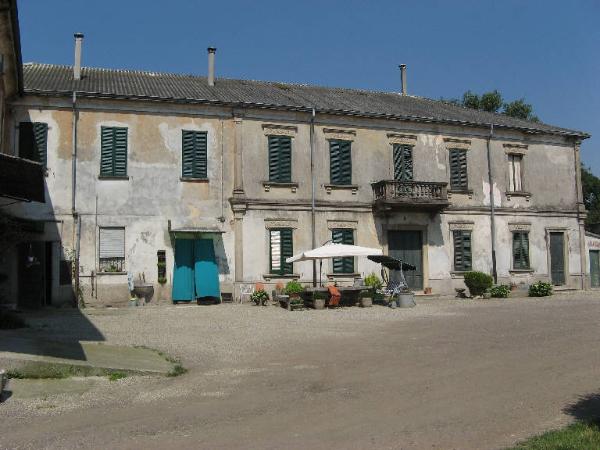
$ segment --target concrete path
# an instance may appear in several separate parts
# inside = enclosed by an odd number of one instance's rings
[[[61,410],[60,398],[51,399],[56,409],[32,411],[18,409],[25,405],[8,401],[0,406],[0,448],[223,449],[501,449],[527,437],[600,412],[600,301],[592,296],[478,301],[422,302],[409,312],[383,309],[291,312],[238,306],[144,312],[144,324],[173,320],[172,337],[186,336],[178,345],[191,362],[198,348],[209,349],[225,339],[235,343],[235,361],[202,358],[211,353],[200,353],[189,373],[177,378],[153,377],[148,383],[122,384],[121,402],[107,403],[100,396],[81,406]],[[90,318],[107,337],[121,336],[118,316]],[[142,328],[131,335],[137,339],[144,335]],[[212,326],[222,328],[220,332],[205,332]],[[149,329],[146,339],[151,339],[157,328]],[[245,333],[261,338],[249,342]],[[128,311],[122,323],[132,323]],[[204,339],[190,338],[204,332]]]
[[[0,344],[0,367],[16,367],[29,362],[84,366],[105,369],[113,369],[141,373],[166,374],[172,370],[173,365],[157,352],[151,349],[122,346],[90,342],[62,342],[32,337],[24,337],[16,335],[4,334]]]

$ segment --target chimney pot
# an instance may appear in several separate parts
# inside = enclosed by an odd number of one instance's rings
[[[400,64],[399,66],[401,73],[401,92],[402,96],[407,95],[407,79],[406,68],[406,64]]]
[[[208,71],[207,82],[209,86],[214,86],[215,80],[215,54],[217,49],[214,47],[209,47],[207,48],[208,54]]]
[[[81,80],[81,61],[82,45],[82,41],[84,36],[83,33],[74,33],[75,43],[75,51],[73,71],[74,80]]]

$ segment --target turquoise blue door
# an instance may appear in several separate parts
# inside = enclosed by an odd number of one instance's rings
[[[196,297],[211,297],[220,298],[220,293],[218,271],[212,239],[200,239],[195,241],[194,249],[195,263],[194,269],[195,275],[195,289]]]
[[[195,299],[194,290],[194,240],[175,239],[175,263],[173,279],[172,298],[173,301],[191,301]]]
[[[219,299],[220,295],[218,268],[215,256],[214,247],[212,239],[175,239],[175,263],[173,279],[172,300],[176,302],[184,301],[188,302],[204,297],[213,297]]]

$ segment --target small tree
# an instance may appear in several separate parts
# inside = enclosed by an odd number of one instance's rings
[[[533,115],[533,105],[526,103],[524,98],[521,98],[512,102],[504,104],[504,109],[503,113],[509,116],[530,121],[539,122],[537,116]]]

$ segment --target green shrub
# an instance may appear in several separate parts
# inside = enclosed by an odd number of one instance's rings
[[[295,280],[292,280],[287,283],[284,290],[285,294],[288,295],[301,294],[304,290],[304,286],[303,288],[302,284]]]
[[[27,326],[23,318],[12,312],[0,310],[0,329],[13,329],[22,328]]]
[[[492,297],[497,298],[507,298],[509,295],[511,291],[510,286],[506,285],[495,285],[490,289],[490,293]]]
[[[464,274],[464,282],[473,297],[483,295],[486,291],[492,287],[493,283],[493,278],[489,275],[485,273],[476,271],[471,271]]]
[[[539,281],[530,285],[528,295],[531,297],[541,297],[548,296],[552,295],[552,284],[545,282]]]
[[[266,291],[262,290],[258,290],[251,294],[251,300],[258,305],[265,305],[269,302],[269,297]]]
[[[372,273],[365,277],[364,282],[365,286],[366,286],[373,290],[380,290],[383,284],[382,280],[374,273]]]

